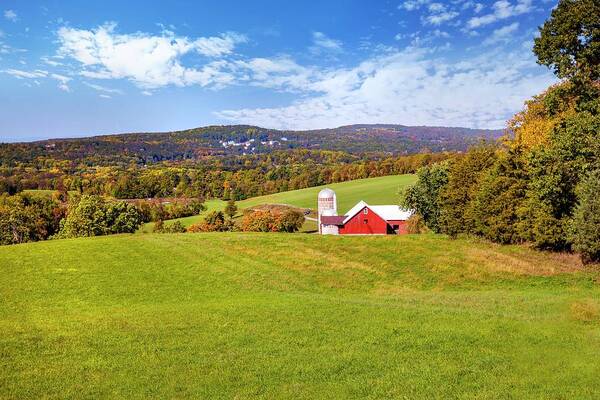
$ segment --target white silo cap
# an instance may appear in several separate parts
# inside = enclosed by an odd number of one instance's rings
[[[335,196],[335,192],[332,190],[328,188],[325,188],[320,191],[318,195],[318,198],[331,198]]]

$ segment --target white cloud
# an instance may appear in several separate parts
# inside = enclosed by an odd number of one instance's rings
[[[429,3],[431,1],[429,0],[407,0],[400,4],[398,8],[410,11],[416,10]]]
[[[63,75],[53,73],[49,75],[51,78],[56,80],[59,81],[58,88],[66,92],[70,92],[70,87],[68,86],[68,82],[72,80],[70,77],[67,77]]]
[[[14,69],[6,69],[1,71],[19,79],[24,79],[43,78],[48,76],[48,72],[43,70],[25,71]]]
[[[12,10],[9,9],[4,11],[4,15],[5,19],[6,19],[13,22],[17,22],[18,18],[17,13]]]
[[[242,60],[236,61],[232,67],[235,71],[240,82],[248,82],[250,85],[271,88],[286,91],[295,92],[307,90],[319,72],[313,68],[305,67],[298,64],[293,60],[288,57],[279,57],[275,58],[255,58],[245,61]]]
[[[515,32],[518,31],[519,25],[518,21],[511,24],[498,29],[494,30],[490,37],[489,37],[482,43],[485,45],[490,45],[495,44],[501,42],[509,42]]]
[[[185,86],[198,84],[204,86],[218,86],[232,80],[230,73],[221,69],[228,65],[218,60],[208,62],[200,68],[190,68],[182,65],[181,59],[185,54],[195,53],[208,57],[215,57],[231,54],[236,44],[246,40],[245,36],[233,33],[227,33],[217,37],[200,38],[193,40],[186,37],[175,36],[172,32],[164,32],[160,37],[142,33],[130,34],[117,34],[115,30],[116,24],[106,24],[92,30],[88,30],[63,27],[57,32],[60,45],[58,55],[72,58],[81,63],[84,68],[81,74],[86,77],[98,79],[129,79],[142,88],[155,88],[168,85]]]
[[[425,17],[424,20],[427,24],[436,25],[440,25],[451,20],[455,18],[459,15],[459,13],[455,11],[448,11],[444,12],[431,14]]]
[[[226,55],[231,53],[237,44],[246,42],[247,38],[243,35],[232,33],[226,33],[219,37],[197,38],[193,43],[195,50],[199,53],[209,57],[216,57]]]
[[[147,96],[151,96],[154,94],[150,91],[142,91],[141,94]]]
[[[341,41],[330,38],[321,32],[313,32],[313,45],[310,49],[312,53],[318,54],[324,51],[330,52],[337,53],[342,51],[342,43]]]
[[[479,17],[474,17],[469,20],[467,24],[467,28],[473,29],[496,22],[496,21],[527,13],[533,10],[532,0],[518,0],[514,5],[510,2],[506,0],[495,1],[493,5],[493,12]]]
[[[41,59],[44,63],[55,67],[63,65],[63,64],[59,62],[54,60],[47,57],[41,57]]]
[[[529,54],[522,51],[502,54],[494,52],[456,62],[430,58],[429,49],[408,48],[397,53],[366,60],[354,68],[323,71],[314,71],[306,76],[305,95],[288,106],[269,108],[250,108],[222,111],[216,114],[225,120],[237,123],[247,123],[283,129],[306,129],[338,126],[355,123],[398,123],[414,125],[433,125],[502,128],[507,118],[521,108],[524,100],[539,92],[555,81],[550,73],[542,74],[536,69],[535,73],[529,69],[536,64]]]
[[[83,84],[97,91],[105,93],[116,94],[123,94],[123,91],[116,89],[110,88],[103,86],[87,82],[83,82]]]
[[[442,12],[446,10],[446,6],[444,4],[440,3],[431,3],[428,7],[429,11],[432,12]]]
[[[69,93],[70,89],[67,83],[72,80],[71,78],[66,76],[38,69],[31,71],[26,71],[14,69],[8,69],[0,71],[1,72],[6,73],[18,79],[26,79],[28,80],[33,79],[35,84],[39,86],[41,84],[36,79],[45,78],[50,78],[58,81],[58,88]]]
[[[104,94],[100,94],[99,97],[101,98],[110,99],[113,98],[109,95]]]

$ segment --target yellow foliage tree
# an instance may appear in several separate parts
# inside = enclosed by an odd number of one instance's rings
[[[524,110],[516,114],[508,123],[509,138],[508,143],[514,147],[520,147],[524,149],[531,149],[538,146],[547,144],[551,133],[556,125],[575,113],[575,98],[564,94],[569,92],[570,87],[570,83],[565,82],[554,85],[541,94],[533,97],[531,100],[526,101]]]

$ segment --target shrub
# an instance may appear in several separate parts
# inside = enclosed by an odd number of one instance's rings
[[[272,231],[275,223],[275,219],[274,215],[270,211],[249,211],[245,213],[242,219],[241,226],[241,231],[262,232],[268,232]]]
[[[419,214],[415,213],[406,221],[406,225],[407,233],[412,234],[419,234],[427,232],[428,229],[424,221],[423,217]]]
[[[289,209],[281,213],[270,210],[263,210],[249,211],[245,213],[241,223],[241,231],[264,232],[285,232],[292,233],[298,231],[304,222],[304,215],[298,211]]]
[[[304,222],[304,216],[301,212],[294,210],[287,210],[282,214],[276,217],[276,228],[278,232],[286,232],[290,233],[297,232],[302,226]]]
[[[162,233],[164,230],[164,224],[163,220],[160,220],[160,219],[156,221],[153,228],[153,232],[156,233]]]
[[[153,233],[184,233],[188,230],[182,225],[180,221],[176,221],[172,223],[167,225],[161,220],[159,220],[154,224]]]
[[[234,230],[234,223],[230,220],[226,222],[223,212],[219,211],[211,211],[204,217],[203,221],[196,224],[191,225],[188,229],[189,232],[218,232]]]

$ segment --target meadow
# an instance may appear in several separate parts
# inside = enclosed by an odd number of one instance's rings
[[[452,240],[437,234],[378,237],[324,237],[316,235],[236,233],[188,234],[124,235],[49,241],[0,247],[0,399],[53,398],[331,398],[407,398],[414,399],[529,398],[584,399],[600,397],[600,268],[581,266],[573,255],[540,253],[521,246],[499,246],[471,239]]]
[[[398,204],[400,200],[400,191],[416,182],[416,175],[408,174],[361,179],[308,188],[255,197],[236,202],[240,213],[247,208],[265,204],[283,204],[295,206],[301,208],[316,209],[318,191],[326,187],[333,189],[337,194],[338,211],[340,215],[346,212],[359,201],[363,200],[371,204]],[[205,202],[207,210],[200,215],[171,220],[181,222],[185,227],[200,221],[206,212],[215,211],[221,211],[225,208],[226,202],[218,199],[212,199]],[[316,230],[317,225],[309,221],[305,224],[304,231]],[[149,222],[141,228],[141,232],[151,232],[154,224]]]

